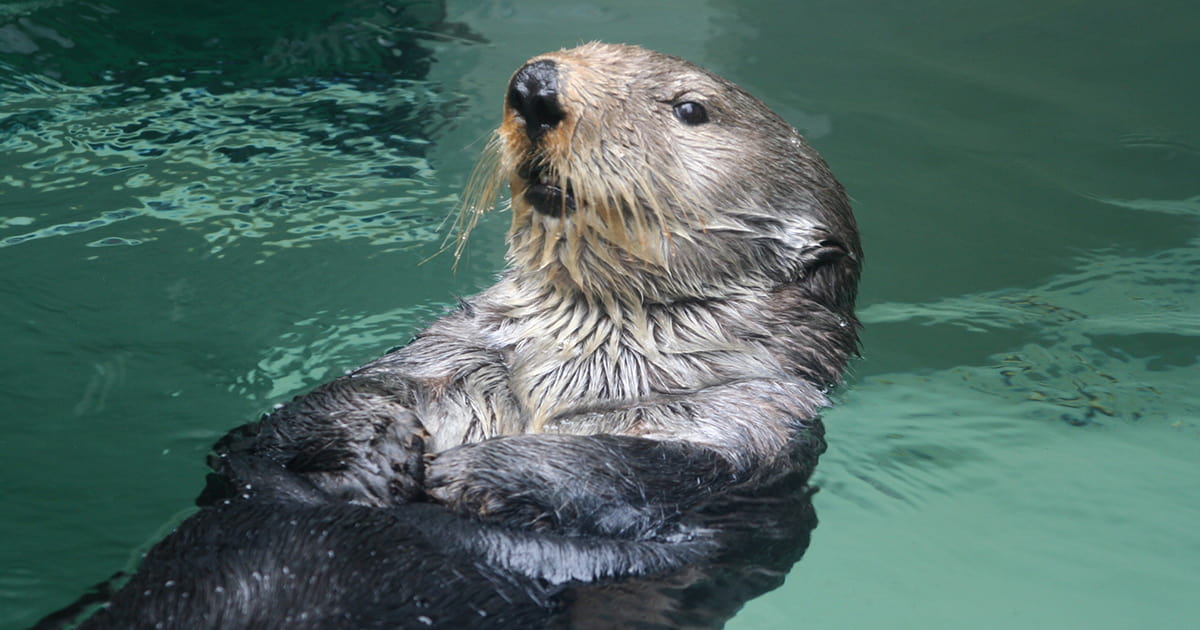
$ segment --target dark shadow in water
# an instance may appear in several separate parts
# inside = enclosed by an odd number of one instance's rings
[[[354,75],[425,77],[433,54],[422,42],[431,39],[480,40],[462,25],[446,23],[442,1],[383,2],[376,0],[271,0],[248,2],[241,0],[214,0],[207,2],[162,2],[154,0],[118,0],[106,3],[74,2],[29,2],[27,11],[0,23],[0,61],[77,86],[117,82],[129,84],[169,75],[186,77],[190,85],[202,86],[217,92],[275,80]]]

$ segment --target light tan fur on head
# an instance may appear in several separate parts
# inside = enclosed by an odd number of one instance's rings
[[[814,226],[811,215],[790,211],[780,199],[812,188],[812,179],[794,166],[813,153],[792,128],[737,86],[686,61],[632,46],[592,43],[543,55],[529,61],[552,60],[556,65],[564,119],[535,144],[530,140],[519,117],[506,106],[504,119],[473,175],[460,221],[459,248],[480,213],[491,207],[501,184],[507,180],[513,197],[509,255],[514,268],[556,289],[599,302],[659,302],[717,295],[778,284],[795,252],[778,252],[779,260],[764,260],[760,239],[794,243]],[[521,175],[522,166],[535,164],[562,189],[572,189],[575,209],[551,217],[534,209],[523,197],[528,183]],[[672,107],[685,100],[700,103],[706,108],[712,124],[687,126],[675,118]],[[819,205],[799,198],[795,206]]]

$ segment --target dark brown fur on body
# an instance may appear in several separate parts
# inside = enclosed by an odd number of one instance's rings
[[[473,179],[461,239],[506,183],[512,192],[509,266],[497,284],[434,323],[411,343],[228,434],[216,445],[201,511],[153,550],[132,580],[88,628],[132,627],[170,612],[175,627],[421,627],[434,616],[448,627],[717,627],[747,599],[776,586],[805,548],[815,522],[808,479],[825,445],[818,412],[856,349],[855,294],[862,257],[847,196],[820,157],[785,122],[740,88],[683,60],[629,46],[591,44],[534,58],[512,78],[501,127]],[[488,618],[463,617],[468,605],[491,606],[510,607]],[[213,592],[255,593],[233,601]],[[429,614],[431,597],[446,615]],[[338,564],[324,561],[336,546]],[[455,577],[439,581],[438,566]]]

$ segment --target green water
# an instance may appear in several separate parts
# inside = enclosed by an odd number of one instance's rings
[[[859,303],[866,326],[864,355],[826,421],[831,445],[818,470],[820,528],[784,587],[750,603],[731,628],[1187,628],[1200,616],[1200,74],[1200,4],[1180,2],[796,2],[450,2],[445,20],[427,5],[405,11],[385,2],[205,3],[206,10],[162,9],[169,4],[115,0],[106,5],[51,1],[0,2],[0,455],[0,628],[26,625],[129,562],[184,514],[202,484],[204,456],[213,440],[271,405],[397,345],[453,301],[488,284],[502,260],[504,215],[487,217],[456,273],[438,249],[442,223],[497,112],[507,74],[534,53],[592,39],[637,43],[692,59],[740,82],[796,125],[823,152],[854,198],[869,260]]]

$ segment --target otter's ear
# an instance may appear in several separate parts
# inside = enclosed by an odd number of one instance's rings
[[[806,266],[810,267],[827,264],[836,264],[844,258],[853,256],[846,245],[831,234],[825,233],[817,240],[814,248],[806,254]]]
[[[799,281],[811,298],[838,311],[853,311],[861,268],[861,262],[857,253],[847,244],[832,234],[822,230],[813,235],[812,244],[803,251]]]

